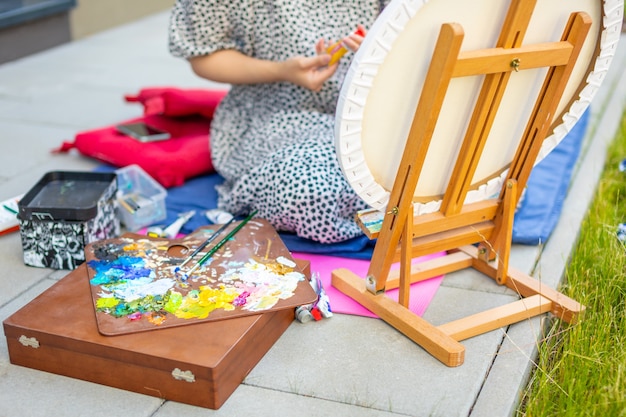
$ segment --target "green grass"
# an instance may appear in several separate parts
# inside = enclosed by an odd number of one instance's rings
[[[546,331],[544,342],[540,345],[537,367],[533,373],[517,414],[519,416],[570,416],[574,417],[595,416],[609,417],[626,416],[626,245],[616,238],[617,224],[626,223],[626,174],[619,171],[618,167],[621,160],[626,159],[626,114],[622,119],[618,134],[609,149],[603,174],[597,188],[594,200],[581,227],[578,243],[567,270],[564,286],[559,290],[587,307],[582,320],[571,326],[555,319]]]

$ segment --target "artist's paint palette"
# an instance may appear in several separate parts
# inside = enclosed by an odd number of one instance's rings
[[[272,226],[263,219],[251,219],[202,265],[189,273],[203,254],[211,250],[211,244],[181,269],[181,263],[216,231],[217,227],[202,228],[182,239],[170,240],[130,234],[114,239],[103,240],[87,246],[86,254],[90,287],[100,333],[107,335],[123,334],[268,312],[313,303],[317,297],[303,271],[299,270],[290,253]],[[238,227],[236,222],[230,228]]]
[[[446,23],[458,23],[463,27],[464,35],[461,52],[493,48],[497,43],[511,1],[479,0],[394,0],[386,8],[369,31],[354,58],[341,90],[336,116],[336,148],[341,167],[348,181],[360,197],[376,210],[385,211],[404,150],[407,138],[441,26]],[[577,122],[590,103],[605,76],[621,35],[623,0],[537,0],[529,26],[523,39],[523,46],[559,41],[570,14],[574,12],[585,12],[592,18],[592,26],[555,114],[549,115],[552,128],[542,147],[536,162],[544,158],[565,136]],[[523,69],[511,76],[475,173],[466,203],[486,200],[499,193],[547,72],[547,68]],[[454,78],[447,91],[414,194],[415,215],[437,211],[449,180],[483,80],[482,75]]]

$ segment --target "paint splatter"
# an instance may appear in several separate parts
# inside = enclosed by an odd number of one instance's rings
[[[198,269],[198,278],[182,280],[180,268],[171,262],[171,258],[163,254],[168,248],[163,243],[149,240],[121,240],[117,246],[109,243],[100,247],[96,246],[94,252],[99,258],[88,263],[94,273],[90,283],[99,288],[96,309],[114,317],[135,321],[146,320],[157,327],[165,322],[170,314],[181,319],[205,319],[215,310],[232,311],[238,308],[249,311],[262,311],[274,307],[279,301],[293,296],[299,282],[305,279],[303,274],[294,270],[295,263],[286,258],[240,261],[232,261],[232,251],[226,251],[220,256],[224,272],[218,274],[213,267],[206,265]]]
[[[171,311],[176,317],[186,319],[193,319],[191,318],[202,319],[208,317],[209,314],[216,309],[223,309],[230,312],[236,308],[232,303],[239,295],[235,289],[222,287],[218,289],[203,286],[198,290],[192,290],[187,295],[182,298],[181,302],[174,311]]]
[[[298,282],[303,281],[305,277],[302,273],[294,271],[290,268],[278,263],[262,264],[252,260],[242,266],[238,267],[233,267],[220,277],[219,281],[233,286],[249,293],[244,309],[251,311],[262,311],[273,307],[280,299],[287,299],[294,295]]]
[[[246,291],[244,291],[231,303],[235,306],[242,306],[246,304],[247,303],[247,299],[250,295],[250,293]]]

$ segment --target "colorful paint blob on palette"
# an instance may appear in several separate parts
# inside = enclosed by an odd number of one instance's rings
[[[109,242],[94,246],[95,259],[89,261],[88,265],[94,273],[89,283],[97,288],[98,296],[95,300],[97,311],[119,318],[125,318],[131,321],[146,320],[156,326],[163,324],[171,315],[180,319],[205,319],[215,310],[231,311],[238,309],[256,312],[272,309],[281,299],[287,299],[293,296],[299,282],[305,280],[305,275],[295,269],[296,264],[292,260],[281,257],[275,259],[251,255],[244,261],[233,260],[226,252],[216,256],[214,260],[201,267],[192,276],[182,279],[176,260],[167,256],[167,241],[120,239],[114,243]]]

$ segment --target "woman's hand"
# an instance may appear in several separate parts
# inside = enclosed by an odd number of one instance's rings
[[[195,57],[189,60],[194,71],[198,76],[221,83],[240,84],[253,84],[286,81],[314,91],[319,91],[326,80],[330,78],[336,71],[338,65],[328,66],[331,57],[327,54],[310,57],[297,56],[280,62],[263,60],[249,57],[235,50],[221,50],[210,55]]]
[[[282,72],[284,74],[285,80],[313,91],[320,91],[325,81],[332,77],[337,69],[337,65],[328,66],[330,59],[330,55],[324,53],[320,55],[318,51],[318,55],[311,57],[295,57],[284,61]],[[316,44],[316,50],[318,49]]]

